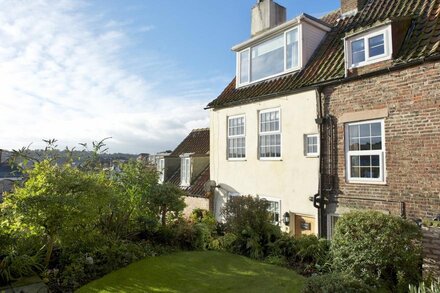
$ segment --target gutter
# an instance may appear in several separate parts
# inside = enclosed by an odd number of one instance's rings
[[[400,70],[427,63],[434,62],[440,60],[440,54],[436,54],[425,58],[418,59],[405,63],[399,64],[375,71],[356,76],[348,77],[336,78],[321,82],[315,83],[305,87],[272,93],[256,97],[242,101],[239,101],[226,104],[222,106],[208,106],[204,108],[204,110],[213,109],[217,109],[228,108],[234,106],[252,103],[254,101],[261,101],[275,98],[281,96],[294,94],[312,90],[316,90],[319,88],[334,85],[338,85],[367,78],[373,77]]]

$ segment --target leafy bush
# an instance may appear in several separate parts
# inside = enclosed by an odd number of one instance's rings
[[[237,239],[236,235],[232,233],[226,233],[223,235],[212,239],[210,244],[209,245],[209,249],[215,250],[226,251],[232,252],[232,249],[234,244]]]
[[[270,245],[269,256],[276,259],[277,257],[283,259],[280,263],[284,263],[288,266],[296,270],[303,275],[310,275],[318,272],[320,273],[329,271],[331,263],[330,246],[330,242],[325,239],[319,239],[313,235],[306,235],[298,237],[295,237],[285,234],[283,236]]]
[[[354,293],[373,292],[369,287],[360,281],[350,276],[336,273],[324,274],[326,275],[315,276],[307,279],[302,291],[304,293]]]
[[[281,235],[280,229],[272,223],[271,214],[268,212],[269,204],[266,200],[243,195],[242,197],[232,197],[226,204],[223,213],[226,220],[226,231],[235,234],[237,238],[232,247],[232,251],[241,254],[257,259],[265,257],[268,253],[269,245],[278,239]]]
[[[394,290],[406,290],[409,284],[419,282],[421,275],[421,232],[415,224],[401,218],[372,211],[370,212],[352,212],[341,217],[336,226],[331,248],[333,259],[333,266],[336,271],[344,272],[360,279],[370,285],[375,286],[383,284]]]
[[[123,241],[103,243],[102,247],[93,250],[85,253],[80,253],[60,256],[61,264],[60,269],[52,269],[47,271],[46,274],[50,281],[50,287],[52,291],[59,292],[66,292],[79,287],[84,284],[111,272],[112,271],[124,267],[133,262],[148,256],[154,256],[162,253],[160,248],[151,245],[145,242],[135,243]]]
[[[419,286],[409,285],[409,293],[440,293],[440,279],[438,279],[438,280],[430,282],[421,282]]]
[[[200,249],[204,250],[208,248],[211,242],[212,237],[211,236],[212,230],[206,224],[202,223],[194,223],[183,220],[176,225],[175,230],[175,238],[178,244],[181,248],[190,250],[195,249]]]
[[[208,211],[209,210],[201,209],[198,208],[193,210],[190,216],[190,220],[193,222],[198,223],[202,223],[206,225],[212,232],[216,229],[216,225],[217,223],[215,218],[212,212]]]
[[[41,256],[37,254],[33,256],[25,255],[18,255],[15,253],[11,253],[7,255],[0,256],[0,284],[7,284],[22,277],[27,276],[31,276],[42,271],[44,267],[40,264],[41,262]]]

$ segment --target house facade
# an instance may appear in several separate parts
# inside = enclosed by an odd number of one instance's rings
[[[159,183],[167,182],[178,186],[188,194],[185,200],[187,206],[184,211],[184,215],[189,216],[193,210],[197,208],[210,210],[210,202],[205,190],[205,183],[210,180],[210,170],[209,166],[210,148],[210,132],[209,128],[195,129],[176,147],[174,151],[168,151],[155,155],[156,166],[159,174]]]
[[[301,15],[289,21],[285,21],[286,9],[271,1],[261,1],[252,9],[252,38],[234,47],[237,57],[237,77],[221,95],[209,105],[211,118],[211,178],[218,186],[215,191],[215,214],[218,219],[222,218],[222,210],[229,197],[240,195],[258,196],[269,201],[274,223],[278,224],[286,231],[296,234],[318,234],[318,211],[314,207],[311,199],[318,191],[319,165],[319,130],[315,120],[317,116],[317,98],[315,90],[308,90],[298,93],[289,93],[252,100],[259,93],[252,90],[277,76],[300,72],[307,64],[316,49],[330,29],[327,24],[306,14]],[[291,220],[283,221],[287,217]]]
[[[216,182],[216,214],[221,219],[220,210],[229,196],[249,194],[264,197],[278,204],[278,222],[282,228],[296,234],[304,234],[311,230],[319,235],[331,237],[338,216],[352,210],[372,209],[409,218],[433,218],[440,214],[440,129],[440,0],[341,0],[341,8],[319,19],[304,14],[287,22],[280,11],[284,10],[271,0],[262,0],[253,8],[252,38],[233,48],[237,56],[237,75],[220,95],[208,105],[211,117],[211,179]],[[287,226],[279,219],[287,213],[291,218]]]

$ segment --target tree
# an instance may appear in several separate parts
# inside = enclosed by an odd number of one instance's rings
[[[23,187],[17,187],[14,193],[5,198],[6,204],[14,208],[17,222],[22,226],[26,226],[42,233],[46,238],[46,249],[45,266],[49,263],[54,245],[58,242],[62,242],[63,238],[77,237],[93,230],[100,216],[109,212],[109,205],[112,199],[113,189],[112,183],[103,172],[86,172],[74,167],[67,163],[59,165],[48,160],[34,163],[34,168],[23,170],[28,178]]]
[[[157,219],[161,221],[162,226],[165,226],[167,221],[167,217],[170,216],[176,219],[181,211],[182,212],[186,205],[184,201],[184,197],[186,193],[178,187],[172,184],[168,183],[158,184],[154,185],[150,194],[144,198],[143,204]]]
[[[158,179],[157,170],[150,165],[137,161],[133,160],[120,165],[120,171],[109,174],[117,187],[117,194],[111,205],[111,213],[101,219],[101,227],[108,231],[112,231],[117,237],[126,236],[136,222],[150,213],[143,204],[143,199],[148,198],[150,195],[154,186],[157,185]]]

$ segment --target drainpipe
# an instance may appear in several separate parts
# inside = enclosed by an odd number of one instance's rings
[[[323,148],[323,125],[324,121],[322,107],[322,89],[317,87],[316,92],[317,118],[314,120],[318,126],[319,132],[319,161],[318,184],[318,194],[314,195],[313,202],[314,207],[318,209],[318,236],[321,237],[325,236],[324,228],[325,226],[325,220],[324,199],[322,190],[323,180],[322,178],[323,160],[322,152]]]

